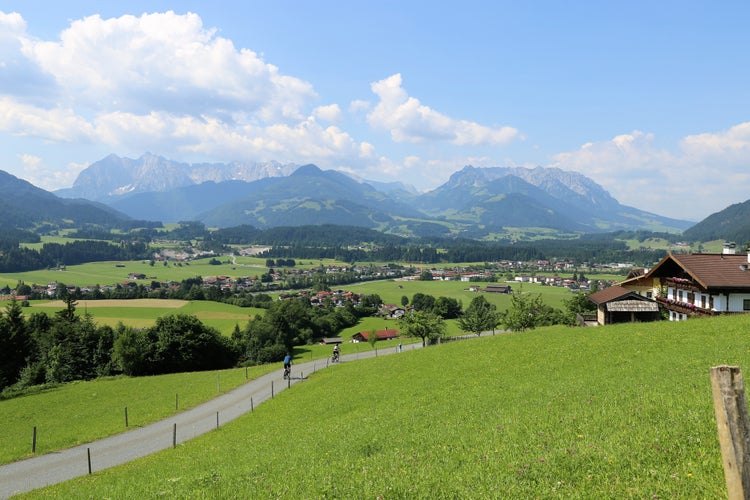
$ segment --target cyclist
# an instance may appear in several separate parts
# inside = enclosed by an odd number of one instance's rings
[[[291,353],[287,352],[286,356],[285,356],[283,361],[284,367],[284,377],[285,379],[289,377],[291,369],[292,359]]]
[[[338,362],[339,360],[339,348],[338,344],[336,344],[333,349],[333,360],[334,362]]]

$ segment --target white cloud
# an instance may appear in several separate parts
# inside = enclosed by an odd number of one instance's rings
[[[364,100],[352,100],[349,105],[349,112],[356,114],[366,112],[371,108],[371,102]]]
[[[355,163],[375,155],[373,144],[356,142],[347,132],[335,126],[322,127],[315,118],[334,124],[344,118],[337,103],[312,108],[318,97],[309,83],[280,73],[277,67],[263,61],[254,51],[236,48],[231,41],[216,35],[216,30],[204,28],[199,15],[168,12],[106,19],[96,15],[73,21],[57,40],[46,41],[30,38],[21,15],[0,13],[0,62],[13,61],[12,72],[0,64],[0,78],[28,83],[31,76],[51,87],[31,98],[24,97],[22,87],[0,86],[0,130],[14,135],[39,138],[52,143],[76,143],[99,144],[118,150],[153,151],[189,162],[191,155],[219,161],[250,159],[339,164]]]
[[[31,136],[59,142],[90,141],[94,139],[93,126],[84,119],[76,115],[74,111],[70,109],[59,107],[48,109],[37,106],[21,103],[11,98],[0,96],[0,130],[5,130],[19,136]]]
[[[333,123],[337,123],[341,121],[342,117],[342,112],[338,104],[333,104],[325,106],[319,106],[313,110],[313,116],[321,120],[327,121]]]
[[[64,186],[71,186],[77,176],[87,165],[71,163],[65,168],[61,170],[58,168],[46,165],[43,159],[37,156],[30,154],[20,154],[16,157],[20,159],[22,165],[20,169],[24,172],[23,178],[35,186],[49,190],[54,190]]]
[[[744,123],[720,133],[707,133],[685,137],[680,143],[680,149],[674,153],[656,146],[654,136],[640,131],[617,136],[608,141],[584,144],[580,149],[556,155],[551,166],[583,173],[607,189],[621,203],[659,214],[682,219],[699,220],[734,203],[742,202],[750,198],[746,187],[750,182],[750,172],[747,168],[747,159],[750,152],[750,124]]]
[[[728,163],[747,161],[750,156],[750,122],[746,122],[733,126],[729,130],[719,133],[706,133],[688,136],[681,141],[681,146],[687,155],[707,161],[717,163]]]
[[[492,128],[464,120],[455,120],[420,103],[418,99],[409,96],[402,87],[402,78],[399,73],[371,85],[372,91],[381,99],[368,116],[368,122],[375,128],[390,131],[392,139],[397,142],[445,141],[458,145],[506,144],[515,139],[523,139],[516,129],[511,127]]]
[[[275,66],[266,63],[250,50],[237,50],[230,40],[215,36],[215,30],[205,29],[199,16],[194,14],[179,15],[171,12],[147,14],[137,17],[128,15],[105,20],[96,15],[75,21],[62,33],[59,41],[43,41],[25,44],[24,53],[55,79],[67,97],[92,109],[105,112],[125,108],[134,112],[158,110],[194,114],[213,113],[219,110],[254,114],[265,120],[298,119],[304,116],[303,109],[316,96],[309,83],[281,74]]]

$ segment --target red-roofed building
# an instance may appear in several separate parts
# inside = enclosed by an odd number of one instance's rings
[[[399,335],[399,329],[386,329],[384,330],[379,330],[374,332],[376,336],[378,341],[383,340],[387,340],[397,338]],[[361,342],[365,342],[369,340],[370,336],[373,332],[362,331],[352,336],[353,340]]]

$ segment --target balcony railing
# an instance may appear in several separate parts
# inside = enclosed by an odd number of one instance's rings
[[[719,314],[715,311],[700,307],[693,304],[660,297],[656,297],[656,300],[666,308],[666,309],[680,313],[690,315],[707,316]]]
[[[670,285],[677,289],[687,290],[695,292],[700,292],[702,291],[695,283],[688,279],[673,277],[665,278],[665,282]]]

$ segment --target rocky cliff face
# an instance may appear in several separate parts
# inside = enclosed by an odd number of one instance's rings
[[[265,178],[287,176],[296,170],[297,165],[274,162],[263,162],[204,163],[192,164],[172,161],[157,155],[147,153],[136,159],[125,158],[111,155],[92,164],[79,174],[72,188],[55,192],[60,196],[70,198],[84,198],[97,201],[103,201],[129,194],[151,192],[167,192],[177,188],[203,183],[208,181],[219,182],[238,180],[249,182]]]

